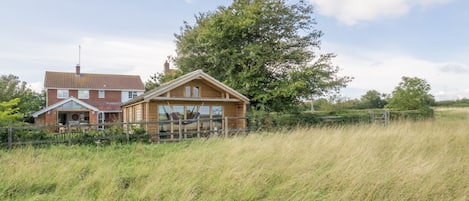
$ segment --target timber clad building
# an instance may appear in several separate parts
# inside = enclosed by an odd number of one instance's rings
[[[218,130],[238,128],[241,129],[246,128],[246,122],[244,118],[246,114],[246,109],[249,102],[248,98],[205,73],[201,70],[197,70],[164,84],[133,99],[126,102],[122,105],[124,123],[143,122],[154,122],[152,123],[143,124],[145,131],[149,134],[159,134],[162,132],[172,133],[179,132],[181,128],[185,131]],[[231,118],[230,122],[225,120]]]
[[[36,125],[69,125],[90,124],[122,122],[122,115],[121,104],[144,93],[144,86],[139,75],[92,74],[80,72],[80,66],[76,66],[75,72],[53,72],[45,71],[44,87],[46,91],[46,108],[33,114]]]

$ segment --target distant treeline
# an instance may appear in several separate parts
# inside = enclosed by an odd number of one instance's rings
[[[447,107],[469,107],[469,99],[463,98],[464,99],[454,100],[449,100],[439,101],[435,102],[435,106],[440,107],[438,106]]]

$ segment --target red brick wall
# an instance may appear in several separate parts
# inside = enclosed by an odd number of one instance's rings
[[[89,99],[79,99],[81,100],[88,103],[93,102],[121,102],[121,91],[105,91],[105,98],[100,98],[98,97],[99,93],[99,90],[90,90],[89,95]],[[58,99],[57,96],[57,89],[48,89],[48,97],[47,95],[48,101],[48,106],[49,106],[65,99]],[[69,97],[74,96],[72,97],[78,98],[78,90],[69,90]]]
[[[55,110],[50,110],[50,111],[43,114],[44,116],[45,114],[45,125],[56,125],[57,123],[57,111]]]
[[[105,91],[105,98],[99,98],[99,90],[90,90],[89,95],[89,99],[79,99],[87,102],[121,102],[121,91]]]

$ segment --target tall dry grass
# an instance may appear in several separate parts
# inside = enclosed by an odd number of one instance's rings
[[[227,139],[212,139],[170,144],[146,145],[142,144],[122,145],[115,145],[104,147],[55,146],[47,148],[29,148],[0,151],[0,200],[7,200],[465,200],[469,199],[469,122],[459,121],[437,121],[393,123],[389,126],[367,125],[332,128],[303,128],[275,133],[264,133]]]

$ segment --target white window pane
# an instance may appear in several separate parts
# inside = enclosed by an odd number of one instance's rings
[[[103,90],[99,90],[98,94],[98,98],[105,98],[105,91]]]
[[[62,99],[68,98],[69,95],[69,91],[67,90],[57,90],[57,98]]]
[[[199,87],[193,87],[193,96],[191,97],[197,97],[195,98],[199,97]]]
[[[79,90],[78,93],[78,98],[81,99],[88,99],[89,97],[89,90]]]

